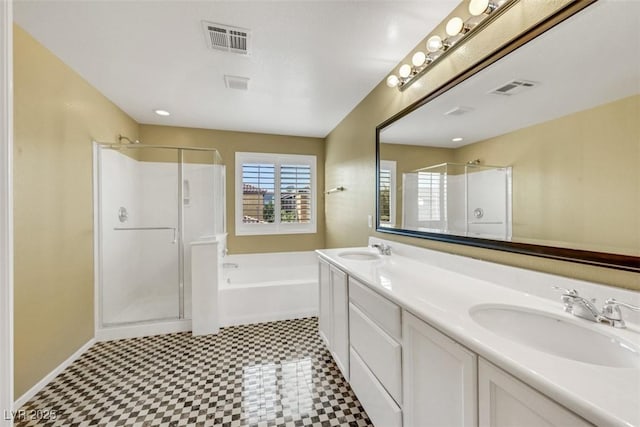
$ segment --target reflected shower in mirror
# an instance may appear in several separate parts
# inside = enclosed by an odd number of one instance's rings
[[[559,258],[578,258],[586,252],[627,256],[632,269],[638,269],[640,250],[640,44],[637,30],[640,23],[640,2],[598,1],[439,95],[410,109],[398,119],[378,127],[378,230],[446,240],[453,236],[452,241]],[[570,255],[555,256],[544,247],[574,250]]]

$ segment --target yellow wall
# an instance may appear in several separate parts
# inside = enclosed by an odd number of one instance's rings
[[[170,145],[217,148],[226,167],[226,194],[228,247],[232,254],[312,250],[325,247],[324,206],[324,178],[323,174],[324,156],[324,141],[318,138],[272,135],[253,133],[148,125],[140,125],[140,138],[143,143],[155,145]],[[248,236],[235,236],[235,152],[260,152],[317,155],[317,203],[317,233],[311,234]]]
[[[383,81],[371,91],[326,138],[325,180],[328,188],[344,185],[348,191],[336,194],[326,200],[326,243],[328,247],[357,246],[366,244],[368,235],[372,235],[432,249],[474,257],[505,264],[629,288],[640,289],[640,279],[638,274],[615,270],[484,249],[379,233],[367,227],[367,215],[375,215],[375,130],[376,126],[403,109],[447,82],[456,75],[476,63],[489,53],[515,37],[525,29],[541,21],[564,5],[569,4],[568,0],[556,1],[533,0],[517,3],[487,28],[468,41],[465,45],[434,66],[416,83],[403,92],[388,88]],[[403,62],[411,61],[412,51]],[[457,14],[460,10],[455,10],[450,16]],[[437,28],[438,33],[443,33],[442,28]]]
[[[640,133],[640,95],[636,95],[473,144],[454,150],[455,161],[464,163],[467,159],[481,158],[483,163],[494,165],[509,165],[513,167],[513,234],[518,240],[547,241],[569,242],[582,249],[617,252],[640,256],[640,175],[638,165],[640,158],[640,144],[638,140]]]
[[[94,336],[94,307],[92,187],[92,139],[114,141],[119,132],[137,138],[138,125],[72,70],[20,28],[14,25],[14,114],[15,292],[14,310],[15,332],[15,396],[19,397]]]

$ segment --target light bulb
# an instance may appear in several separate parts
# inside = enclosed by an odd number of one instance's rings
[[[405,78],[409,77],[409,76],[411,73],[411,66],[407,64],[404,64],[400,67],[399,72],[400,77]]]
[[[418,67],[422,66],[425,62],[426,60],[426,56],[424,52],[419,51],[414,54],[412,58],[412,62],[414,66]]]
[[[464,27],[464,23],[462,19],[458,17],[453,17],[455,18],[450,19],[446,25],[446,31],[447,35],[451,36],[455,36],[459,34],[463,31]]]
[[[456,137],[452,138],[452,141],[455,142],[459,142],[463,140],[463,138],[461,137]]]
[[[442,49],[443,45],[443,43],[441,37],[437,35],[434,35],[428,39],[426,45],[427,51],[432,52],[436,52],[441,49]]]
[[[154,109],[154,113],[161,116],[168,116],[171,114],[168,111],[160,109],[156,109],[155,111]]]
[[[469,13],[473,16],[478,16],[483,14],[490,9],[490,0],[470,0],[469,7],[468,6]]]
[[[399,83],[399,80],[397,76],[395,75],[389,75],[386,81],[387,86],[392,88],[396,87]]]

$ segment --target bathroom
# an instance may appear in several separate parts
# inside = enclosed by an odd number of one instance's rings
[[[1,401],[3,425],[83,422],[172,425],[426,425],[411,402],[409,332],[428,324],[435,336],[448,339],[471,371],[471,388],[482,394],[488,377],[514,380],[528,402],[541,395],[538,411],[560,415],[548,425],[640,425],[638,409],[640,369],[596,365],[531,350],[540,360],[525,363],[530,348],[484,332],[469,315],[452,314],[448,324],[439,313],[455,310],[452,295],[479,307],[490,303],[523,306],[618,341],[637,357],[639,316],[634,311],[619,307],[628,327],[614,328],[565,313],[575,287],[584,298],[597,298],[597,309],[609,298],[640,305],[640,205],[638,183],[638,38],[626,30],[639,26],[636,2],[595,1],[287,2],[48,2],[4,1],[0,8],[2,27],[0,198]],[[593,58],[577,61],[582,78],[552,82],[548,74],[561,74],[565,57],[576,49],[535,48],[537,41],[559,45],[562,29],[616,15],[627,24],[591,29],[583,39],[597,44]],[[113,322],[105,308],[142,307],[137,299],[154,295],[138,282],[107,279],[139,267],[172,286],[170,320],[164,313]],[[210,334],[191,336],[194,303],[190,250],[216,248],[206,265],[217,286],[215,292]],[[400,361],[399,371],[380,373],[358,345],[371,317],[389,308],[403,319],[397,331],[378,319],[371,320]],[[121,409],[104,401],[115,401],[128,376],[108,378],[111,367],[122,367],[149,394],[172,374],[189,383],[191,411],[170,396],[136,396]],[[452,416],[432,425],[519,425],[526,425],[520,409],[496,419],[486,418],[482,396],[467,396],[451,404]],[[568,120],[584,120],[574,135],[563,129],[565,146],[549,139],[550,128],[525,119],[544,110]],[[247,32],[246,53],[211,48],[213,24]],[[468,89],[503,90],[517,78],[523,92],[500,96],[500,107],[480,110]],[[612,96],[596,103],[589,98],[604,75],[628,76],[634,72],[627,87],[603,87]],[[533,54],[516,71],[500,74],[495,82],[481,75],[531,47]],[[432,143],[402,141],[403,125],[434,123]],[[126,176],[124,164],[170,171],[171,183],[136,172]],[[519,99],[531,106],[514,128],[501,119]],[[201,187],[189,173],[194,166],[207,165],[213,185]],[[355,306],[334,304],[338,295],[323,294],[323,282],[342,289]],[[195,213],[211,218],[191,238],[187,235]],[[119,239],[108,260],[100,230]],[[401,284],[413,282],[434,299],[432,304]],[[583,100],[588,107],[561,112],[566,99]],[[230,382],[242,391],[239,402],[220,391]],[[544,63],[549,73],[538,77],[527,73],[531,63]],[[584,83],[572,96],[559,93],[573,80]],[[99,163],[113,153],[123,164],[110,169]],[[492,197],[492,205],[477,205],[473,198],[483,191]],[[442,293],[427,277],[440,277],[452,294]],[[215,380],[218,370],[235,367],[235,377]],[[445,124],[452,118],[470,121],[452,131]],[[85,369],[99,374],[83,383],[75,380]],[[487,327],[491,309],[473,316]],[[529,145],[507,145],[514,133]],[[491,175],[491,189],[473,189]],[[285,169],[295,175],[295,184],[285,183]],[[618,122],[614,129],[604,126],[603,116]],[[163,200],[140,210],[136,202]],[[538,126],[534,137],[517,129]],[[366,310],[368,300],[380,303],[373,312]],[[96,405],[76,399],[86,392]],[[481,134],[485,128],[500,129],[490,136]],[[334,328],[340,314],[346,329]],[[205,198],[213,213],[200,210]],[[539,326],[541,335],[556,328]],[[455,275],[472,278],[463,285]],[[567,114],[584,110],[585,117]]]

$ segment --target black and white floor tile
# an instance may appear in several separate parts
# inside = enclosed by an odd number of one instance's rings
[[[56,420],[18,421],[17,426],[47,425],[52,426],[284,426],[288,427],[367,426],[371,424],[359,402],[342,376],[318,334],[317,318],[302,319],[224,328],[216,335],[194,337],[189,333],[182,333],[97,343],[22,408],[25,412],[50,411],[56,415]]]

